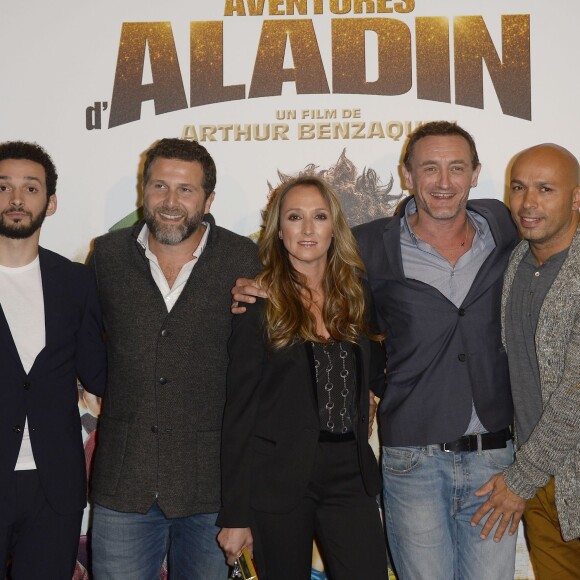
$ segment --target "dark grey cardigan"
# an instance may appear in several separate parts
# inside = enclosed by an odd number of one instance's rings
[[[92,497],[95,502],[117,511],[146,513],[156,499],[167,517],[183,517],[198,513],[219,511],[220,505],[220,437],[226,385],[227,341],[231,331],[230,290],[238,276],[254,277],[260,269],[256,246],[248,239],[216,226],[213,217],[209,214],[203,219],[211,224],[207,245],[173,309],[168,314],[163,298],[151,276],[149,263],[137,238],[143,223],[133,228],[113,232],[96,239],[91,260],[96,273],[103,313],[109,364],[109,380],[99,424],[98,439],[92,481]]]

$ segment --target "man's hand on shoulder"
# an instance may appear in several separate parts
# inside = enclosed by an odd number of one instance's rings
[[[256,297],[267,298],[268,296],[267,292],[260,288],[255,280],[244,278],[237,278],[235,286],[231,289],[232,297],[231,312],[234,314],[243,314],[247,309],[239,303],[255,303]]]
[[[490,513],[479,536],[485,540],[495,525],[499,521],[497,529],[494,535],[494,542],[500,542],[509,524],[509,536],[516,533],[526,505],[526,500],[511,491],[506,484],[503,473],[497,473],[485,484],[474,493],[479,497],[489,495],[488,499],[481,506],[471,520],[471,526],[477,526],[487,513]]]

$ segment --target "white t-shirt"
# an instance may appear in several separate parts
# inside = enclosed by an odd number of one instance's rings
[[[29,373],[39,352],[46,346],[44,303],[39,259],[37,255],[35,260],[26,266],[14,268],[0,266],[0,303],[8,324],[25,372]],[[28,420],[26,419],[21,447],[15,469],[19,470],[36,469],[28,429]]]

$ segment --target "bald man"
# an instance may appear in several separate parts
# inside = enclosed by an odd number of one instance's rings
[[[512,254],[505,276],[502,303],[503,339],[507,349],[515,414],[517,452],[514,464],[503,472],[495,475],[476,494],[490,496],[473,518],[472,524],[476,525],[486,513],[490,514],[482,530],[482,538],[486,538],[498,518],[502,520],[493,539],[499,541],[508,525],[510,534],[515,533],[523,512],[529,541],[531,558],[537,580],[578,579],[580,572],[580,234],[580,174],[578,161],[568,150],[553,144],[543,144],[525,150],[516,157],[512,165],[510,183],[510,203],[512,216],[523,239]]]

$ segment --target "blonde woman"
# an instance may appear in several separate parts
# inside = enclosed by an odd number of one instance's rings
[[[376,498],[381,489],[381,478],[368,438],[369,388],[380,396],[384,387],[384,354],[370,319],[371,306],[360,276],[364,268],[336,195],[321,179],[303,176],[285,183],[272,194],[266,212],[258,251],[264,268],[257,282],[268,291],[268,298],[247,306],[247,313],[235,317],[229,348],[228,388],[222,439],[222,488],[223,506],[217,522],[223,528],[217,538],[231,565],[244,545],[253,551],[261,580],[297,580],[310,578],[313,537],[317,538],[329,576],[334,580],[358,578],[384,580],[387,576],[386,549]]]

